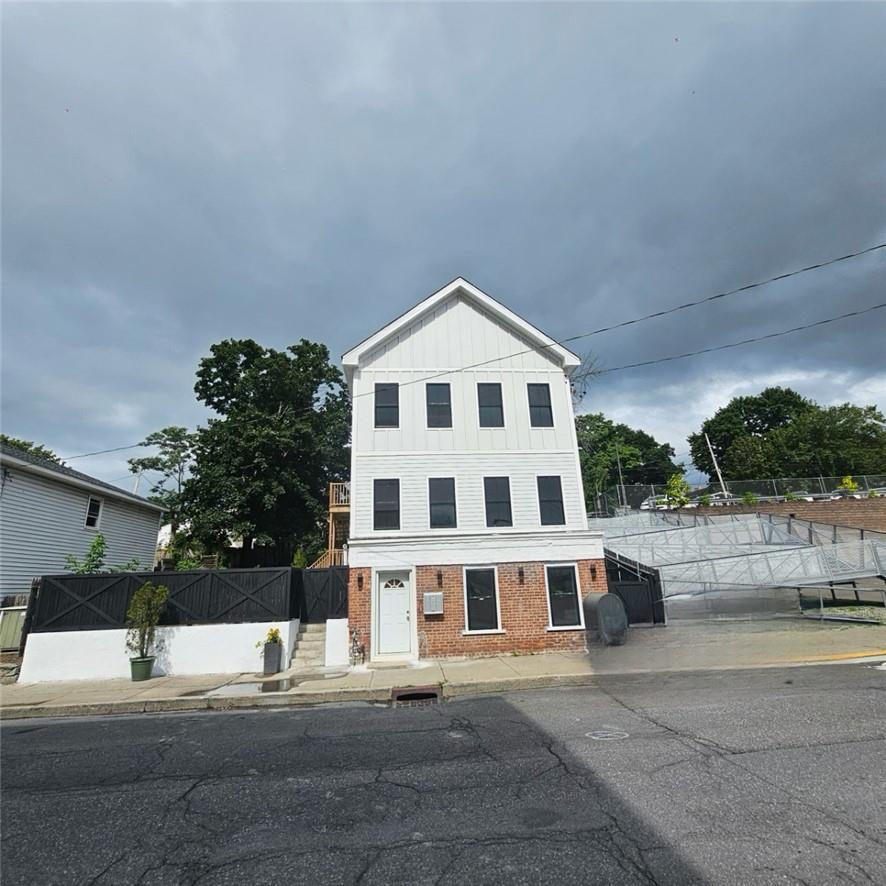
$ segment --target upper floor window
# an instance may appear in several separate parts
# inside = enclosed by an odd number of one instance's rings
[[[479,427],[504,427],[504,421],[502,397],[502,388],[500,383],[477,383],[479,411]]]
[[[561,478],[557,476],[537,476],[537,483],[539,502],[540,521],[542,525],[565,525],[565,515],[563,501]]]
[[[98,498],[89,497],[85,522],[85,528],[97,528],[100,521],[102,509],[102,500]]]
[[[375,384],[375,428],[399,428],[399,387],[398,383],[384,382]]]
[[[426,390],[427,428],[452,428],[452,418],[450,384],[446,383],[427,383]]]
[[[550,390],[550,386],[546,383],[531,383],[527,385],[531,427],[554,427]]]
[[[395,530],[400,528],[399,479],[375,479],[373,485],[373,530]]]
[[[429,522],[430,528],[457,528],[456,511],[455,482],[454,478],[429,478]]]
[[[509,484],[509,477],[484,477],[484,484],[485,506],[486,512],[486,527],[508,527],[513,525]]]

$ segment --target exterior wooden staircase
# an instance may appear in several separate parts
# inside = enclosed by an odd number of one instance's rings
[[[350,513],[350,484],[346,482],[329,483],[328,516],[328,543],[327,550],[308,567],[315,569],[346,565],[346,552],[343,547],[349,533]]]

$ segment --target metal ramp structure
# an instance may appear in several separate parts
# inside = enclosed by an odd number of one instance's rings
[[[671,600],[782,588],[800,589],[842,584],[864,579],[883,579],[883,602],[886,606],[886,533],[817,523],[769,514],[697,515],[690,512],[645,512],[626,516],[590,519],[589,525],[602,531],[610,581],[627,583],[633,575],[635,581],[655,579],[666,610]]]

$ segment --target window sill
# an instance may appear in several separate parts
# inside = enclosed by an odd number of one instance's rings
[[[502,629],[491,629],[489,630],[462,631],[462,636],[470,637],[471,636],[500,635],[506,634],[506,631]]]
[[[585,627],[581,624],[573,626],[547,626],[546,631],[550,632],[573,631],[584,631]]]

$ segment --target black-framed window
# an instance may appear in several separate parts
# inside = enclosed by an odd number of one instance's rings
[[[553,416],[549,383],[529,383],[527,387],[531,427],[553,427]]]
[[[465,570],[466,631],[476,631],[499,630],[495,568],[474,568]]]
[[[375,384],[375,428],[399,428],[399,385],[395,382],[381,382]]]
[[[581,627],[580,605],[575,567],[571,565],[565,566],[547,566],[546,568],[551,620],[551,627]]]
[[[477,387],[479,410],[479,427],[504,427],[504,421],[502,395],[502,387],[500,383],[478,383]]]
[[[484,490],[486,517],[486,527],[508,527],[513,525],[509,481],[509,477],[484,477]]]
[[[85,522],[85,528],[97,528],[99,524],[102,507],[102,503],[101,499],[93,497],[89,497]]]
[[[451,392],[449,383],[427,383],[426,390],[427,428],[452,428]]]
[[[375,479],[373,483],[373,530],[387,530],[400,528],[400,510],[399,479]]]
[[[430,528],[457,528],[455,485],[455,478],[429,478],[429,516]]]
[[[563,500],[561,478],[557,476],[537,476],[537,485],[539,501],[540,520],[542,525],[565,525],[566,521]]]

